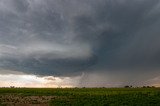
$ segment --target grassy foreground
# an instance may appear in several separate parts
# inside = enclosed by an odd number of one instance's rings
[[[13,106],[11,105],[20,106],[47,106],[160,106],[160,88],[62,88],[57,88],[53,89],[49,88],[0,88],[0,106]]]

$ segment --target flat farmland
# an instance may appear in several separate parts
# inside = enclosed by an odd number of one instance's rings
[[[160,106],[160,88],[0,88],[0,106]]]

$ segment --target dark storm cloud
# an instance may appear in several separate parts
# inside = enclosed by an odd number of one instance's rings
[[[129,69],[143,67],[147,67],[147,68],[152,66],[154,67],[158,65],[159,64],[157,60],[159,60],[157,57],[158,53],[154,54],[156,52],[158,52],[159,48],[157,44],[159,42],[159,33],[158,26],[156,25],[159,21],[157,17],[158,17],[159,11],[156,11],[156,16],[152,14],[159,5],[159,1],[157,0],[152,1],[148,0],[143,1],[118,1],[114,0],[116,1],[108,1],[103,4],[102,3],[100,8],[95,8],[93,14],[88,16],[86,15],[82,16],[78,16],[76,19],[75,30],[74,30],[77,35],[76,39],[85,42],[90,42],[95,50],[94,52],[98,57],[99,62],[94,66],[92,67],[100,69],[115,68],[125,68]],[[153,47],[156,51],[152,51]],[[153,57],[156,56],[156,58]]]
[[[13,70],[42,75],[71,75],[75,73],[89,72],[102,70],[105,72],[115,70],[127,70],[132,73],[130,69],[134,69],[138,70],[148,68],[146,71],[152,70],[152,68],[159,69],[160,57],[159,53],[160,49],[159,43],[160,39],[160,29],[159,31],[160,23],[160,5],[159,0],[98,0],[80,0],[82,1],[74,0],[11,0],[0,0],[0,68],[9,70]]]

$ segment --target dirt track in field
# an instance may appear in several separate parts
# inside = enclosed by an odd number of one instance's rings
[[[50,100],[55,98],[55,96],[29,96],[15,95],[11,95],[7,94],[9,95],[0,95],[0,99],[1,103],[6,105],[7,106],[49,106],[49,102]]]

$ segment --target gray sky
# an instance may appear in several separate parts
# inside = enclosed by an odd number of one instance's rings
[[[0,74],[9,74],[14,73],[17,75],[18,73],[33,74],[39,76],[73,77],[79,76],[83,77],[79,81],[79,86],[102,86],[109,83],[111,87],[115,81],[115,85],[131,84],[136,85],[141,84],[145,81],[150,79],[159,78],[160,62],[160,1],[158,0],[0,0]]]

